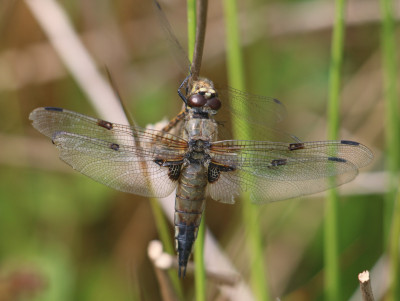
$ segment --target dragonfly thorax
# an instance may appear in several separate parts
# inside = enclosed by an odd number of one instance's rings
[[[189,147],[190,151],[196,152],[199,153],[203,153],[210,148],[210,141],[198,139],[199,140],[193,140],[189,141]]]
[[[191,140],[216,141],[215,140],[217,137],[217,128],[218,126],[216,122],[212,117],[213,114],[211,113],[209,108],[189,108],[188,113],[185,120],[184,133],[184,138],[190,141]]]

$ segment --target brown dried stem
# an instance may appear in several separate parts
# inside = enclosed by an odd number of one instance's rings
[[[369,272],[366,270],[358,275],[358,277],[360,284],[360,288],[362,296],[362,300],[365,301],[374,301],[374,298],[371,286],[371,280],[370,282]]]
[[[205,35],[206,30],[207,16],[208,0],[197,0],[197,12],[196,31],[195,44],[192,63],[191,67],[192,79],[195,80],[199,77],[200,71],[203,54]]]

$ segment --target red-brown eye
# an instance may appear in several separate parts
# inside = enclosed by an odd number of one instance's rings
[[[203,96],[199,94],[193,94],[195,95],[191,95],[188,100],[188,105],[191,107],[201,107],[205,105],[207,101],[204,96]]]
[[[213,110],[219,110],[221,106],[221,101],[216,97],[212,97],[214,98],[209,99],[206,104],[208,106]]]

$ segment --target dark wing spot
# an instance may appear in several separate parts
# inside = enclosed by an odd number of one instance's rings
[[[338,162],[344,163],[348,161],[346,160],[341,158],[335,157],[328,157],[328,159],[329,161]]]
[[[160,166],[164,166],[163,165],[165,161],[165,160],[160,159],[157,159],[153,161]]]
[[[291,143],[293,144],[289,144],[289,149],[290,151],[295,150],[303,149],[305,148],[303,143]]]
[[[234,167],[225,165],[219,165],[214,163],[210,163],[208,169],[208,181],[209,183],[213,183],[217,181],[219,179],[220,175],[221,172],[225,172],[234,171],[235,169]]]
[[[341,144],[351,145],[356,146],[360,145],[360,143],[352,141],[346,140],[341,140],[341,142],[340,140]]]
[[[50,111],[57,111],[61,112],[64,110],[62,108],[52,107],[46,107],[43,109]]]
[[[277,99],[274,98],[273,101],[278,104],[282,104],[282,102]]]
[[[220,170],[217,165],[211,163],[208,168],[208,181],[209,183],[213,183],[217,181],[219,179],[220,175]]]
[[[169,170],[168,175],[171,180],[174,181],[178,180],[180,176],[181,169],[182,163],[183,165],[183,160],[175,161],[169,161],[162,159],[155,159],[154,162],[158,165],[164,167],[168,167]]]
[[[274,167],[285,165],[287,164],[287,159],[276,159],[271,161],[271,166]]]
[[[178,180],[180,176],[181,168],[182,164],[176,164],[174,165],[170,165],[169,167],[169,171],[168,175],[171,180],[174,181]]]
[[[118,151],[120,147],[119,144],[114,143],[113,142],[110,146],[111,149],[115,151]]]
[[[111,130],[113,127],[112,123],[108,122],[109,121],[100,120],[97,122],[97,126],[98,125],[102,127],[108,129],[106,130]]]

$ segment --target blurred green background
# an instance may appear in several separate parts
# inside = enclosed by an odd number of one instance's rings
[[[58,160],[58,153],[49,140],[31,128],[27,115],[38,106],[62,107],[92,116],[97,115],[79,86],[65,67],[24,1],[3,0],[0,4],[0,228],[0,300],[157,300],[161,298],[154,271],[146,252],[149,241],[158,237],[149,201],[145,198],[118,192],[96,183],[74,171]],[[333,18],[333,1],[269,1],[238,1],[248,92],[276,97],[285,103],[288,111],[287,128],[303,140],[326,140],[326,109],[331,33]],[[350,1],[345,43],[341,113],[341,138],[361,142],[374,150],[375,160],[356,181],[343,187],[340,205],[340,241],[343,294],[347,300],[358,288],[357,273],[373,268],[382,255],[382,202],[385,189],[383,160],[384,156],[384,119],[379,37],[380,29],[378,2],[372,1]],[[96,0],[75,1],[58,1],[103,75],[109,70],[120,93],[137,123],[142,126],[172,117],[179,112],[182,104],[175,91],[185,76],[171,54],[149,0]],[[261,207],[266,260],[271,295],[286,300],[322,300],[323,282],[323,236],[324,194],[311,197],[270,204]],[[244,235],[239,203],[233,206],[220,204],[211,200],[207,204],[206,222],[235,266],[245,279],[249,274],[249,255],[243,247]],[[219,84],[226,85],[224,26],[221,1],[210,1],[202,74]],[[186,48],[186,2],[181,0],[161,2],[179,40]],[[193,279],[190,275],[183,282],[186,299],[193,299]],[[208,288],[209,300],[215,300],[219,294],[216,285],[210,282]]]

